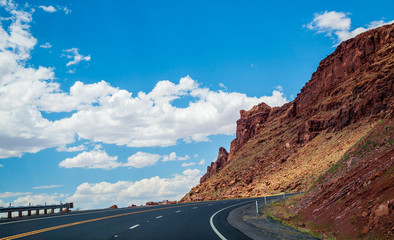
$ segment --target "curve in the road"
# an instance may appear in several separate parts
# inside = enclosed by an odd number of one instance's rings
[[[213,230],[221,240],[227,240],[218,230],[215,226],[213,222],[214,217],[219,213],[222,211],[227,209],[233,207],[243,204],[247,204],[251,202],[243,202],[241,203],[235,204],[221,209],[216,212],[212,215],[210,219],[210,223],[211,227]]]

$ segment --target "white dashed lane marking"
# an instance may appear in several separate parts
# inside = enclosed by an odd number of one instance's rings
[[[157,216],[156,219],[162,218],[162,216]]]
[[[197,209],[197,207],[193,207],[192,209]]]
[[[181,210],[180,210],[176,211],[174,212],[177,213],[181,212]]]
[[[137,224],[133,226],[128,229],[133,229],[141,225]]]

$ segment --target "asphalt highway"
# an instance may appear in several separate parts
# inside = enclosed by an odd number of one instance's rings
[[[50,214],[43,216],[0,221],[0,240],[23,239],[249,239],[248,237],[230,225],[226,219],[230,211],[245,204],[258,200],[258,198],[253,199],[243,199],[201,202],[169,205],[153,206],[113,209],[105,209],[83,212],[77,212],[70,214]]]

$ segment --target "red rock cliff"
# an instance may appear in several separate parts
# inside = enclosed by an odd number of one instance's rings
[[[382,118],[392,111],[394,86],[393,87],[394,71],[394,24],[368,31],[340,44],[334,52],[321,61],[316,71],[302,89],[295,100],[280,107],[272,108],[263,103],[259,104],[248,111],[241,111],[241,117],[237,122],[236,138],[232,141],[229,155],[225,158],[218,157],[217,161],[213,163],[199,184],[183,200],[187,200],[192,194],[200,199],[214,199],[228,197],[251,196],[267,193],[282,191],[306,190],[352,146],[373,127],[377,120]]]

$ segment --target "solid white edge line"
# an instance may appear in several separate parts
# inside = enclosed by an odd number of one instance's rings
[[[252,202],[254,201],[248,201],[250,202],[245,202],[232,205],[221,209],[216,212],[212,215],[210,219],[210,223],[211,227],[217,235],[221,240],[227,240],[216,228],[213,223],[213,219],[215,216],[215,215],[224,210],[228,208],[230,208],[238,205],[245,204]]]
[[[137,224],[133,226],[128,229],[133,229],[141,225]]]

